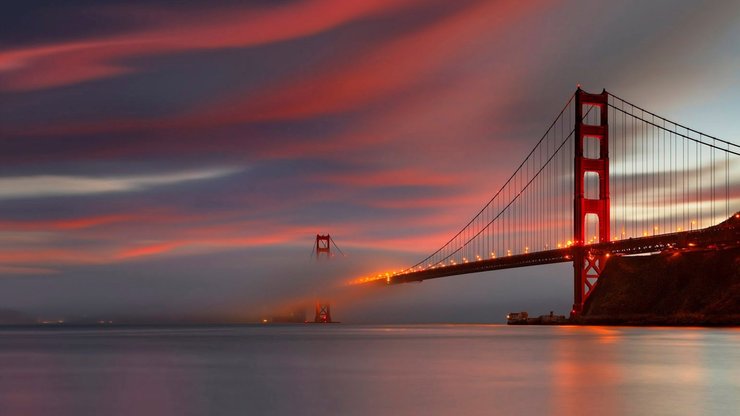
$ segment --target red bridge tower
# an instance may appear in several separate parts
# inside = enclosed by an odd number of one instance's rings
[[[314,250],[316,254],[316,260],[321,260],[322,256],[328,259],[332,257],[331,245],[335,243],[332,241],[330,234],[323,235],[317,234],[315,244]],[[314,323],[332,323],[331,312],[331,307],[329,302],[317,301],[315,308],[315,314]]]
[[[608,254],[595,252],[587,247],[586,225],[588,215],[595,215],[598,220],[598,243],[610,242],[610,201],[609,192],[608,93],[604,90],[599,94],[589,94],[579,88],[576,92],[575,101],[576,114],[575,129],[575,145],[574,230],[574,300],[571,316],[577,316],[582,312],[584,303],[596,284],[608,258]],[[596,173],[598,177],[599,190],[597,199],[586,199],[585,188],[586,173]],[[599,123],[594,125],[584,123],[584,105],[599,110]],[[599,152],[596,158],[584,154],[584,146],[587,139],[597,139]]]
[[[331,238],[329,234],[325,235],[321,235],[317,234],[316,237],[315,248],[316,258],[319,259],[321,258],[322,254],[326,256],[326,258],[330,258],[332,254],[331,251]]]

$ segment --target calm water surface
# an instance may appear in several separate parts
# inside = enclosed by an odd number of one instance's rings
[[[740,329],[706,329],[531,327],[511,327],[495,325],[357,326],[345,325],[302,325],[187,328],[0,330],[0,415],[292,415],[497,415],[541,414],[550,415],[740,415]]]

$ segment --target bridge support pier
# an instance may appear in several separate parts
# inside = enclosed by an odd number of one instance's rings
[[[574,303],[571,312],[571,317],[578,316],[582,312],[584,303],[596,284],[606,262],[607,255],[603,253],[595,253],[588,249],[587,244],[595,241],[587,241],[586,230],[587,214],[595,215],[598,219],[598,243],[610,242],[610,220],[608,114],[608,93],[604,90],[599,94],[589,94],[578,88],[575,97],[575,166],[574,203]],[[586,198],[585,181],[586,173],[594,173],[598,175],[599,190],[597,199]],[[599,151],[598,158],[584,153],[586,139],[597,139]],[[585,124],[584,105],[591,110],[598,108],[599,124]]]
[[[315,316],[314,323],[332,323],[330,303],[326,302],[317,302],[315,309]]]
[[[582,312],[585,301],[588,297],[595,286],[604,268],[609,257],[608,253],[602,253],[591,250],[587,248],[578,248],[574,256],[574,266],[575,280],[574,285],[575,289],[574,298],[574,304],[571,312],[571,316],[577,316]]]

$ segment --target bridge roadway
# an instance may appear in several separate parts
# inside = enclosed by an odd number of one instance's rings
[[[488,271],[531,266],[560,263],[572,261],[575,250],[580,249],[590,250],[597,253],[615,255],[627,255],[659,252],[668,249],[680,249],[689,250],[719,248],[733,246],[740,246],[740,211],[722,223],[704,229],[620,240],[610,242],[587,245],[582,247],[574,246],[558,249],[502,257],[452,265],[440,266],[433,268],[417,271],[402,272],[378,281],[388,284],[396,284],[414,282],[449,276]]]

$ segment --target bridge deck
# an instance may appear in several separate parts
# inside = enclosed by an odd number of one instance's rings
[[[669,249],[697,249],[740,245],[740,211],[719,225],[703,229],[621,240],[584,246],[583,249],[616,255],[625,255],[657,252]],[[418,271],[399,273],[379,282],[390,284],[408,283],[449,276],[505,269],[559,263],[572,261],[574,251],[581,247],[564,248],[483,260],[453,265],[442,266]]]

